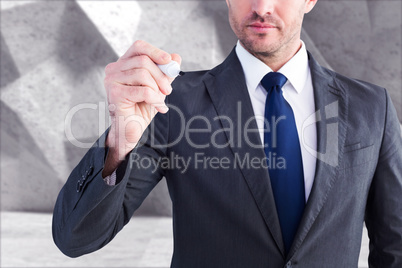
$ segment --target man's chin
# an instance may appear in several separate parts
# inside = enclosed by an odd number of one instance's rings
[[[255,55],[257,54],[262,55],[269,55],[276,51],[274,44],[270,43],[272,42],[266,41],[262,42],[261,40],[257,40],[256,42],[255,40],[253,41],[242,43],[244,48],[252,54]]]

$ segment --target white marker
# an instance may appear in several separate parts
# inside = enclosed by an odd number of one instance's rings
[[[184,75],[185,73],[180,70],[180,65],[175,61],[171,61],[170,63],[162,65],[157,65],[163,73],[172,78],[174,78],[178,76],[179,75]]]

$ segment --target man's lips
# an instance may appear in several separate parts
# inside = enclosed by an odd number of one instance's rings
[[[265,33],[270,31],[276,28],[278,28],[277,27],[271,24],[263,23],[259,23],[255,22],[248,25],[248,27],[255,31],[259,33]]]

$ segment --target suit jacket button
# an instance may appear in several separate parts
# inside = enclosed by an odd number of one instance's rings
[[[86,170],[84,175],[82,175],[82,180],[85,181],[93,172],[93,167],[91,166],[90,165],[89,169]]]
[[[77,189],[76,187],[77,192],[80,192],[82,190],[83,182],[80,181],[82,180],[78,180],[77,185]]]
[[[88,170],[86,171],[86,175],[87,177],[91,175],[93,172],[93,166],[90,166]]]
[[[291,268],[292,266],[292,262],[290,261],[288,262],[287,262],[286,266],[287,268]]]

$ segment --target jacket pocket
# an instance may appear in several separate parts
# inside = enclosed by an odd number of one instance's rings
[[[374,144],[367,146],[362,147],[360,143],[356,143],[351,145],[345,146],[345,148],[341,166],[345,173],[352,174],[356,175],[365,173],[370,170],[371,165],[369,162],[375,158],[375,148]]]

